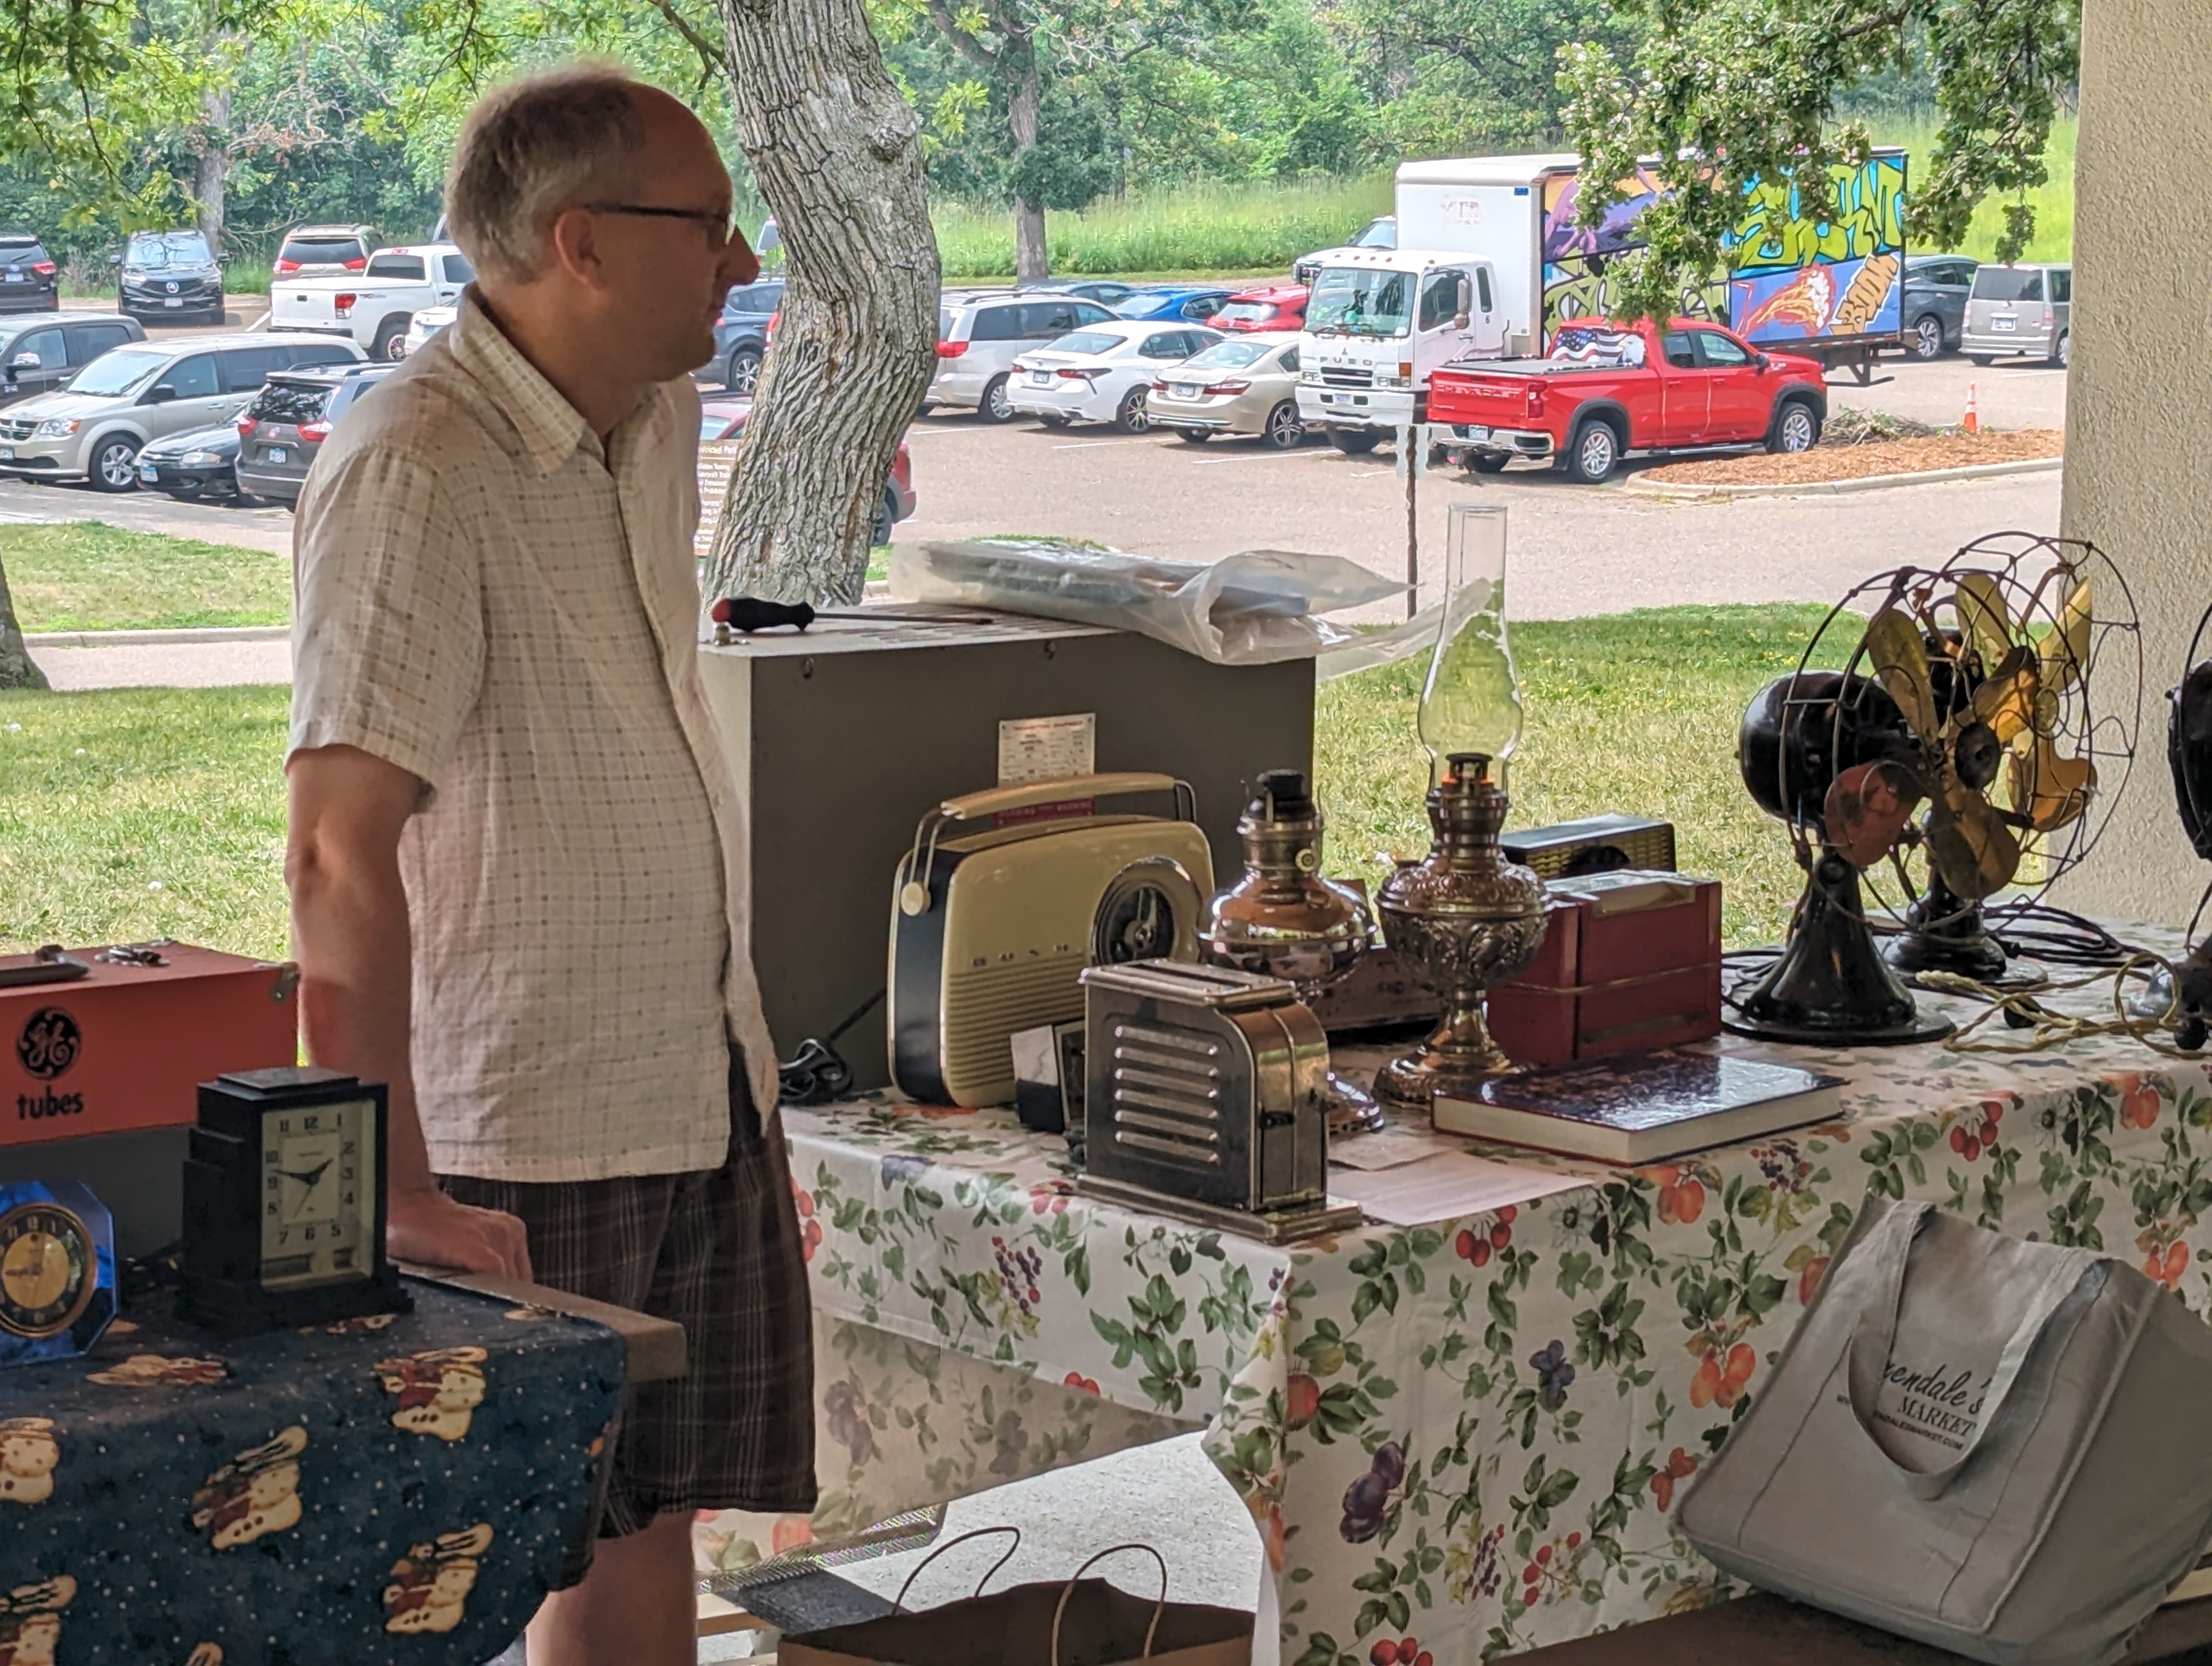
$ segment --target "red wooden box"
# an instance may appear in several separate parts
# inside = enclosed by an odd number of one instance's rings
[[[1655,871],[1625,870],[1551,882],[1546,941],[1534,964],[1521,977],[1489,993],[1487,1007],[1490,1031],[1509,1055],[1524,1065],[1547,1066],[1698,1040],[1717,1034],[1720,1027],[1721,888],[1718,881]]]
[[[296,970],[289,966],[185,945],[161,945],[162,966],[113,964],[94,958],[96,948],[70,951],[92,964],[90,974],[71,981],[0,988],[0,1146],[195,1123],[198,1085],[225,1072],[296,1063]]]

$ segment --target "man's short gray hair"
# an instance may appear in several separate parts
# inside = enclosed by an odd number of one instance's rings
[[[496,282],[526,283],[537,275],[544,260],[545,232],[560,209],[602,193],[621,196],[629,188],[632,159],[643,143],[643,126],[634,96],[638,84],[617,67],[586,63],[519,80],[495,89],[477,103],[462,128],[445,195],[450,234],[478,271]]]

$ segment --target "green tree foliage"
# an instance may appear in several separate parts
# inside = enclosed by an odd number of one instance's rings
[[[1653,157],[1663,193],[1637,222],[1647,246],[1614,264],[1610,275],[1629,314],[1664,315],[1681,292],[1715,271],[1747,183],[1788,169],[1823,170],[1832,162],[1863,162],[1871,145],[1863,120],[1837,121],[1840,103],[1859,87],[1887,76],[1925,75],[1940,120],[1936,146],[1913,178],[1907,224],[1911,237],[1942,248],[1961,241],[1976,206],[1990,194],[2020,194],[2045,180],[2044,155],[2055,113],[2079,76],[2080,0],[1832,0],[1809,8],[1790,0],[1623,0],[1622,9],[1641,29],[1632,52],[1593,41],[1570,46],[1562,53],[1565,128],[1595,179],[1626,179],[1639,160]],[[1997,258],[2015,258],[2033,233],[2033,210],[2018,199],[2008,205]],[[1597,225],[1614,198],[1586,189],[1579,200],[1583,223]]]

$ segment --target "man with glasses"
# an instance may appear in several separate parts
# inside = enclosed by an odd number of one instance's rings
[[[683,105],[610,69],[582,67],[517,82],[485,98],[465,125],[447,192],[451,233],[478,271],[452,326],[407,361],[325,443],[298,506],[289,875],[310,1057],[391,1086],[390,1247],[397,1257],[523,1277],[680,1321],[688,1335],[687,1377],[635,1392],[620,1432],[598,1562],[582,1585],[550,1597],[528,1632],[530,1666],[689,1666],[695,1654],[690,1523],[699,1508],[808,1511],[814,1503],[809,1306],[787,1164],[775,1123],[775,1062],[748,952],[737,793],[697,678],[697,396],[686,373],[709,358],[724,295],[758,267],[732,222],[732,183],[707,132]]]

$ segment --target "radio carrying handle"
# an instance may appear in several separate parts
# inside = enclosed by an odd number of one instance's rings
[[[929,911],[928,878],[941,830],[947,823],[979,819],[1012,811],[1063,802],[1149,793],[1173,792],[1179,813],[1187,820],[1195,821],[1195,793],[1187,781],[1164,773],[1125,771],[1066,777],[998,787],[946,800],[922,818],[899,873],[898,906],[910,918]]]

